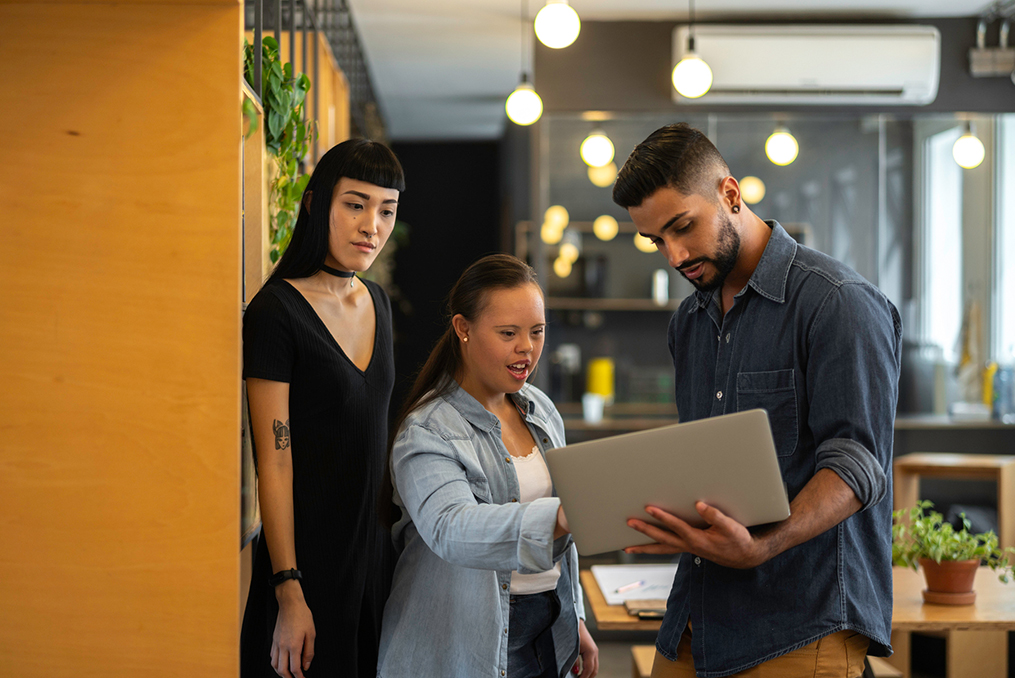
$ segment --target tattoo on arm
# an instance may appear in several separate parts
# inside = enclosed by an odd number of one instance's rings
[[[289,418],[284,423],[278,420],[273,420],[273,430],[275,434],[275,449],[279,450],[283,450],[288,448],[290,444],[290,437]]]

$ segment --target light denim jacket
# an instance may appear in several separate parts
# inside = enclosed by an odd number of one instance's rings
[[[377,675],[381,678],[422,677],[503,678],[507,671],[511,572],[532,573],[550,569],[563,558],[557,589],[562,611],[552,628],[559,675],[565,675],[578,656],[578,619],[584,617],[576,551],[570,535],[553,540],[559,500],[556,496],[518,504],[519,488],[513,461],[502,441],[499,420],[456,384],[449,393],[410,414],[397,435],[392,451],[391,468],[395,488],[394,501],[403,514],[393,529],[393,540],[400,554],[384,614]],[[565,445],[563,422],[551,401],[537,388],[527,384],[513,397],[541,451]]]

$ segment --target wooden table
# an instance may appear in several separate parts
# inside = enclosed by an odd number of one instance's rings
[[[580,581],[584,590],[586,600],[590,606],[598,628],[605,630],[639,630],[658,631],[662,622],[658,620],[641,620],[637,617],[629,614],[623,605],[611,605],[607,604],[591,570],[581,570],[580,575]]]
[[[1007,632],[1015,629],[1015,583],[1003,585],[989,568],[982,568],[977,574],[975,585],[977,596],[976,604],[969,606],[932,605],[923,603],[921,592],[925,585],[922,573],[903,568],[893,568],[894,598],[892,629],[892,644],[896,653],[887,660],[906,676],[910,676],[910,633],[914,631],[944,636],[947,642],[946,675],[950,678],[1007,678]],[[613,630],[659,630],[660,621],[643,621],[627,613],[623,605],[607,605],[591,571],[585,570],[579,573],[586,597],[599,628]]]
[[[925,587],[923,573],[904,568],[893,568],[894,596],[892,631],[892,643],[895,654],[887,660],[902,671],[907,678],[910,674],[910,632],[923,632],[946,638],[946,677],[961,678],[976,676],[980,678],[1007,678],[1007,632],[1015,629],[1015,583],[1006,585],[999,582],[995,573],[988,568],[981,568],[977,574],[974,587],[977,592],[976,604],[967,606],[932,605],[923,603],[921,592]]]

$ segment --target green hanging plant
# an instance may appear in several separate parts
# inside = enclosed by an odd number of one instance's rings
[[[302,161],[308,154],[316,129],[316,121],[304,120],[304,104],[312,83],[306,74],[294,75],[292,63],[281,63],[278,42],[272,37],[264,37],[262,47],[262,104],[264,112],[266,149],[275,161],[276,173],[270,187],[269,208],[270,257],[272,262],[276,262],[288,246],[298,214],[301,197],[310,177],[309,173],[300,174]],[[253,88],[254,47],[244,40],[244,74],[247,81]]]

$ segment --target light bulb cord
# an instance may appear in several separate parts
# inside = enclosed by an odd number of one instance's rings
[[[525,67],[526,39],[527,20],[528,8],[527,6],[528,0],[521,0],[520,5],[521,9],[520,16],[520,28],[521,32],[520,49],[520,63],[523,82],[527,75]]]
[[[694,16],[694,0],[689,0],[689,51],[693,52],[695,51]]]

